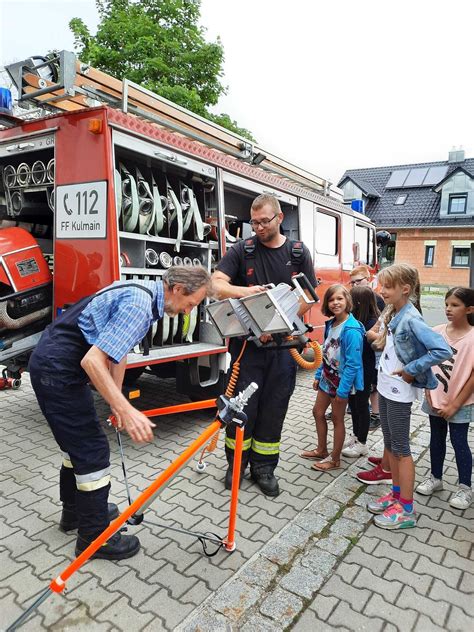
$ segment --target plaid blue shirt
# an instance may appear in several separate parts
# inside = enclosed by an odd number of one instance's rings
[[[117,291],[108,291],[93,298],[80,315],[78,321],[78,325],[88,343],[97,347],[107,354],[112,361],[119,363],[145,336],[153,322],[163,317],[164,311],[164,290],[162,281],[129,280],[113,283],[111,287],[117,286]],[[131,283],[143,286],[152,292],[153,296],[137,287],[122,287]]]

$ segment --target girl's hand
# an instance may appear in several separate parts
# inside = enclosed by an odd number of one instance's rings
[[[319,380],[314,380],[313,385],[313,390],[318,391],[319,389]]]
[[[448,404],[450,405],[443,406],[437,409],[437,413],[438,415],[446,420],[451,417],[458,411],[458,407],[452,404]]]
[[[407,373],[403,370],[399,370],[392,373],[392,375],[397,375],[401,377],[406,383],[411,384],[415,381],[415,377]]]

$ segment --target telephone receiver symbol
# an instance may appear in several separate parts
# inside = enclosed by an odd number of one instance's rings
[[[68,193],[65,193],[63,202],[64,208],[66,212],[68,215],[72,215],[73,214],[73,210],[69,209],[67,205]]]

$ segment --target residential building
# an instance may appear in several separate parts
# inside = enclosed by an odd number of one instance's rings
[[[473,279],[474,261],[474,158],[466,159],[463,150],[453,150],[446,161],[347,170],[338,185],[343,190],[345,203],[364,213],[372,219],[378,228],[388,231],[392,237],[392,241],[382,249],[380,260],[382,267],[398,261],[413,264],[419,270],[422,286],[447,287],[457,285],[469,286]]]

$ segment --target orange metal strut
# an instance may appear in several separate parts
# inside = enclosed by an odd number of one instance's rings
[[[50,589],[54,592],[61,593],[65,587],[65,583],[104,543],[148,500],[197,453],[202,446],[220,429],[221,425],[220,421],[214,421],[176,460],[172,462],[156,480],[117,518],[55,579],[50,584]]]
[[[230,552],[234,551],[236,547],[235,538],[235,529],[237,514],[238,498],[240,486],[241,465],[244,433],[244,427],[236,427],[236,440],[234,452],[234,457],[232,481],[231,496],[231,501],[229,515],[228,533],[226,541],[224,543],[225,549]]]
[[[191,402],[153,409],[142,411],[140,412],[147,417],[152,417],[185,412],[210,408],[215,408],[217,405],[216,399],[210,399],[208,400],[203,400],[195,402]],[[111,425],[116,426],[116,419],[114,415],[109,416],[108,421]]]

